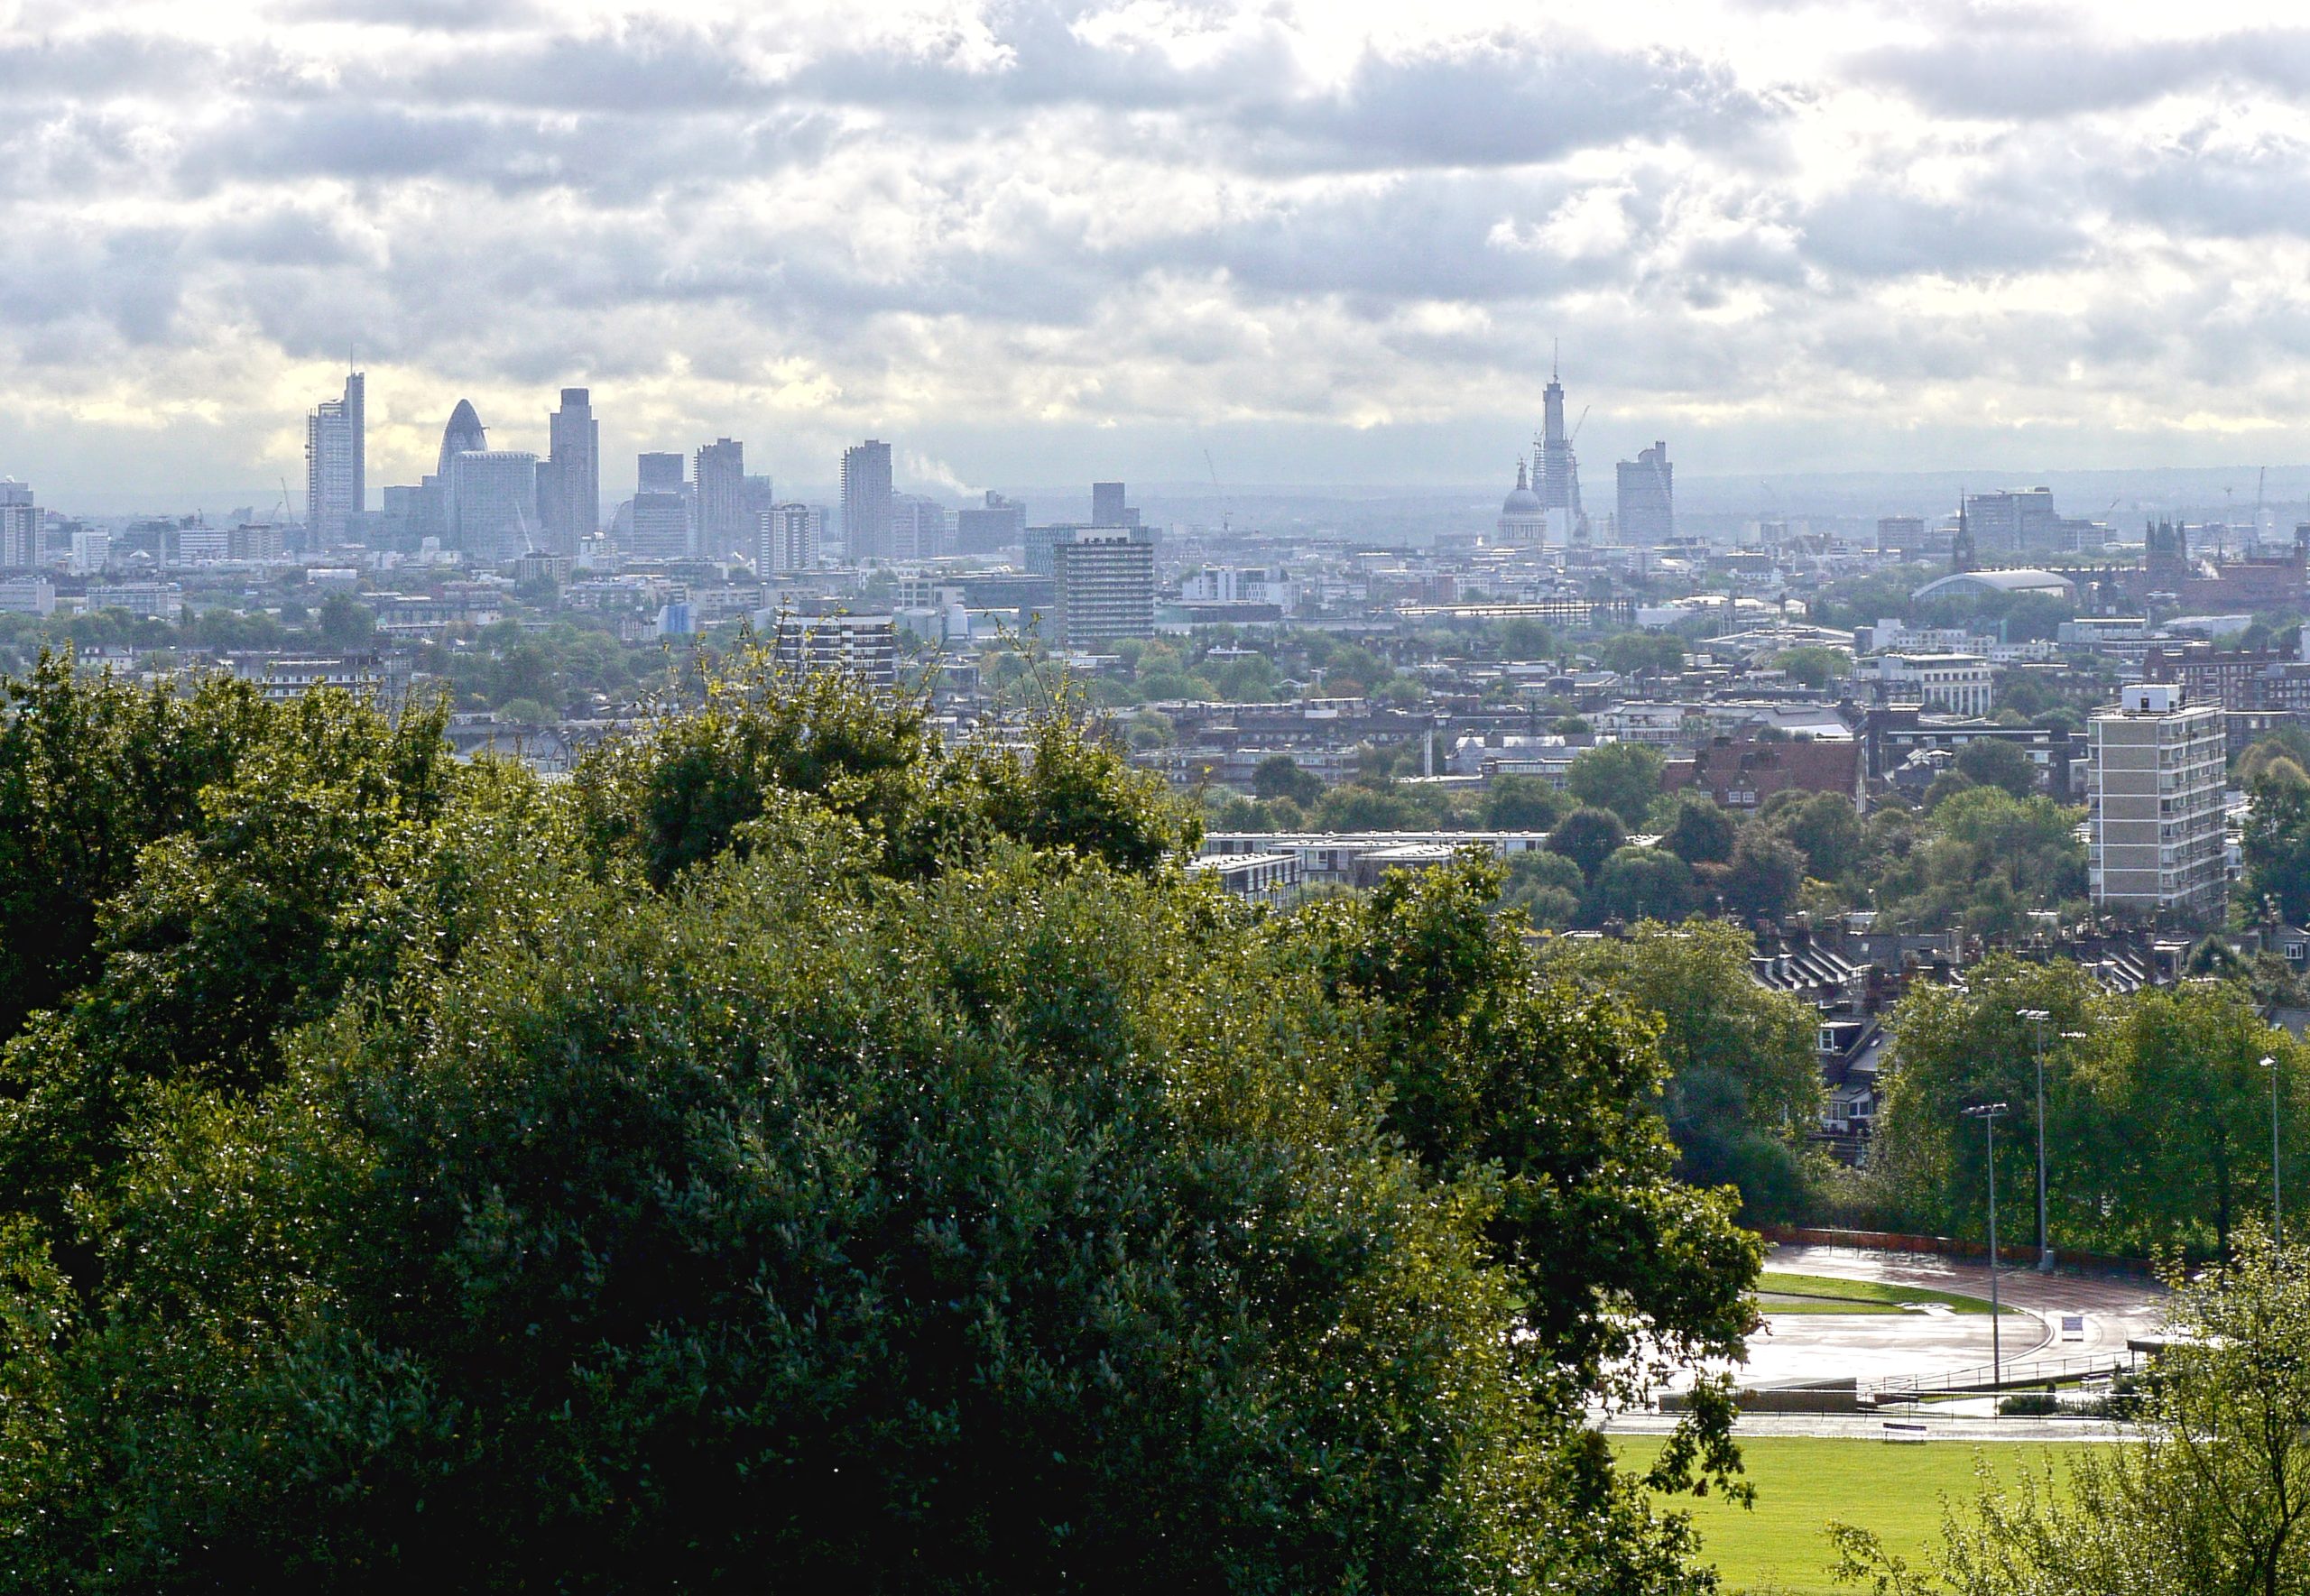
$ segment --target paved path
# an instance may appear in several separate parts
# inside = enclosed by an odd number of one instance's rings
[[[2127,1428],[2115,1421],[2079,1418],[2001,1418],[1975,1413],[1912,1418],[1906,1414],[1892,1416],[1898,1422],[1920,1424],[1925,1439],[1929,1443],[2107,1442],[2129,1439]],[[1875,1415],[1786,1415],[1744,1414],[1736,1421],[1735,1435],[1743,1438],[1775,1436],[1888,1441],[1887,1416]],[[1599,1418],[1596,1427],[1609,1435],[1668,1435],[1677,1420],[1672,1416],[1640,1412]]]
[[[1863,1379],[1944,1371],[1989,1361],[1989,1316],[1905,1315],[1897,1319],[1874,1316],[1783,1315],[1769,1318],[1769,1334],[1754,1338],[1745,1380],[1759,1385],[1854,1376]],[[2028,1316],[2006,1315],[2001,1322],[2002,1354],[2010,1361],[2122,1354],[2129,1338],[2154,1333],[2164,1323],[2164,1289],[2149,1281],[2036,1271],[2005,1266],[1998,1271],[2000,1299]],[[1767,1269],[1907,1285],[1986,1298],[1991,1290],[1987,1263],[1937,1256],[1816,1246],[1782,1246],[1770,1250]],[[2083,1319],[2080,1330],[2065,1332],[2064,1320],[2074,1315]]]
[[[1983,1367],[1992,1361],[1992,1317],[1933,1311],[1894,1315],[1769,1315],[1736,1378],[1742,1386],[1761,1388],[1854,1379],[1862,1384]],[[1997,1350],[2006,1363],[2123,1354],[2129,1338],[2154,1333],[2163,1323],[2163,1290],[2152,1282],[2019,1269],[2008,1265],[1998,1271],[2000,1300],[2015,1310],[1996,1320]],[[1984,1262],[1917,1254],[1818,1246],[1781,1246],[1770,1250],[1764,1266],[1770,1270],[1909,1286],[1988,1299],[1991,1275]],[[2076,1331],[2064,1328],[2071,1315],[2083,1321]]]

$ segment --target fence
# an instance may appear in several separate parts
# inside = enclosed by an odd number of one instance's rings
[[[1824,1228],[1769,1225],[1759,1227],[1760,1236],[1779,1243],[1842,1247],[1870,1250],[1929,1254],[1986,1261],[1989,1250],[1984,1244],[1957,1238]],[[2145,1260],[2064,1250],[2057,1253],[2057,1266],[2062,1271],[2146,1278],[2155,1274],[2152,1266]],[[2000,1266],[2009,1259],[2022,1260],[2034,1248],[2000,1248]]]

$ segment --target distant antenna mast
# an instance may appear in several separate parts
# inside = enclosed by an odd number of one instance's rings
[[[1202,450],[1215,494],[1222,501],[1223,537],[1230,532],[1230,515],[1224,494],[1216,474],[1215,464],[1209,449],[1206,447]]]

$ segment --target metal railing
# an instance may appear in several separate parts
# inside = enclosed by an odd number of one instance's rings
[[[1888,1401],[1912,1400],[1927,1396],[1992,1392],[2129,1372],[2139,1367],[2137,1354],[2130,1352],[2100,1353],[1992,1365],[1987,1364],[1918,1376],[1891,1377],[1862,1387],[1880,1406]]]

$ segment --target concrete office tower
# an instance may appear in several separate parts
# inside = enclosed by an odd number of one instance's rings
[[[2200,925],[2220,913],[2226,886],[2223,801],[2226,762],[2224,713],[2217,703],[2189,706],[2179,685],[2145,683],[2121,687],[2119,706],[2098,711],[2089,718],[2088,816],[2091,890],[2096,903],[2151,911],[2164,920]]]
[[[766,578],[774,575],[790,575],[815,570],[820,566],[823,518],[819,509],[801,503],[791,502],[772,506],[759,517],[755,555],[757,577]]]
[[[650,452],[638,455],[637,463],[637,492],[643,494],[681,494],[686,484],[684,457],[676,452]]]
[[[936,559],[947,551],[948,512],[946,507],[927,497],[912,494],[892,494],[891,503],[889,558],[895,561]]]
[[[956,514],[954,551],[965,555],[991,554],[1007,547],[1023,545],[1026,507],[991,490],[984,494],[983,505],[960,509]]]
[[[1504,547],[1539,548],[1546,544],[1547,515],[1538,494],[1529,486],[1525,463],[1519,458],[1515,487],[1504,497],[1496,528],[1498,542]]]
[[[9,478],[0,480],[0,568],[24,569],[41,566],[43,554],[42,519],[30,485]]]
[[[1565,422],[1565,394],[1557,373],[1552,370],[1551,378],[1544,392],[1544,430],[1539,444],[1539,479],[1536,484],[1551,532],[1561,544],[1585,530],[1585,519],[1581,502],[1576,459]]]
[[[631,503],[627,552],[640,558],[675,559],[687,558],[691,551],[691,516],[684,495],[678,492],[647,491],[637,493]]]
[[[1125,504],[1126,484],[1120,482],[1093,483],[1093,526],[1102,528],[1137,528],[1141,524],[1139,512]]]
[[[1927,543],[1927,528],[1921,516],[1880,517],[1877,521],[1878,546],[1880,552],[1894,553],[1906,559],[1920,558]]]
[[[752,528],[746,515],[743,444],[725,438],[696,451],[693,479],[698,534],[697,552],[709,558],[725,558],[734,554],[750,539]]]
[[[1056,641],[1069,650],[1090,650],[1117,639],[1147,636],[1152,633],[1155,584],[1153,546],[1132,539],[1128,529],[1081,529],[1054,544],[1052,551]]]
[[[308,470],[306,516],[310,539],[316,543],[341,542],[352,536],[365,505],[365,374],[348,373],[341,399],[323,402],[309,414],[306,453]]]
[[[536,498],[539,457],[532,452],[478,450],[458,453],[449,466],[450,545],[476,562],[494,563],[540,550]]]
[[[889,560],[892,557],[892,476],[891,449],[889,445],[871,438],[845,451],[842,460],[842,516],[847,559],[852,565]]]
[[[595,537],[599,532],[600,489],[598,423],[591,411],[588,389],[567,388],[560,391],[560,406],[550,419],[550,455],[541,475],[539,507],[547,553],[573,554],[580,541]]]
[[[1667,542],[1675,537],[1672,476],[1673,468],[1667,456],[1665,441],[1657,441],[1650,448],[1640,451],[1637,461],[1617,463],[1617,519],[1622,543],[1640,546]]]

